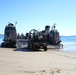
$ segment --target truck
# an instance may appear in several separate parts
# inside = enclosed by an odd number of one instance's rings
[[[45,50],[43,51],[47,51],[47,46],[46,39],[45,35],[40,32],[39,33],[36,29],[32,29],[28,34],[28,48],[32,50],[43,49]]]

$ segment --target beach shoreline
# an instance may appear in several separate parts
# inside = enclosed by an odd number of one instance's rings
[[[30,50],[28,51],[27,49],[23,49],[9,48],[0,48],[0,75],[53,75],[51,74],[58,75],[76,75],[76,53],[67,52],[63,52],[57,49],[48,49],[48,51],[41,50],[35,51],[30,51]]]

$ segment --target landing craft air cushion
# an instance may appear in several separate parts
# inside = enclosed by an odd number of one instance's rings
[[[3,41],[4,41],[1,45],[1,47],[16,47],[16,41],[17,37],[16,26],[15,28],[14,24],[10,23],[5,27],[4,33],[4,37]]]

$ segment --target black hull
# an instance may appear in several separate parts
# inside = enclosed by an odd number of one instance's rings
[[[6,48],[16,48],[16,43],[15,42],[9,43],[3,42],[2,44],[1,42],[1,47]]]

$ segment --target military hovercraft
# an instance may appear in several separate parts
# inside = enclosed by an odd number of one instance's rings
[[[17,37],[16,26],[15,28],[14,24],[10,23],[5,27],[4,33],[4,37],[3,41],[4,41],[1,45],[1,47],[15,47],[16,45],[16,41]]]
[[[50,26],[48,25],[45,26],[45,30],[41,31],[46,37],[47,45],[54,46],[58,48],[63,47],[63,45],[61,43],[60,35],[57,29],[56,28],[56,24],[55,24],[51,27],[51,31],[50,28]]]

